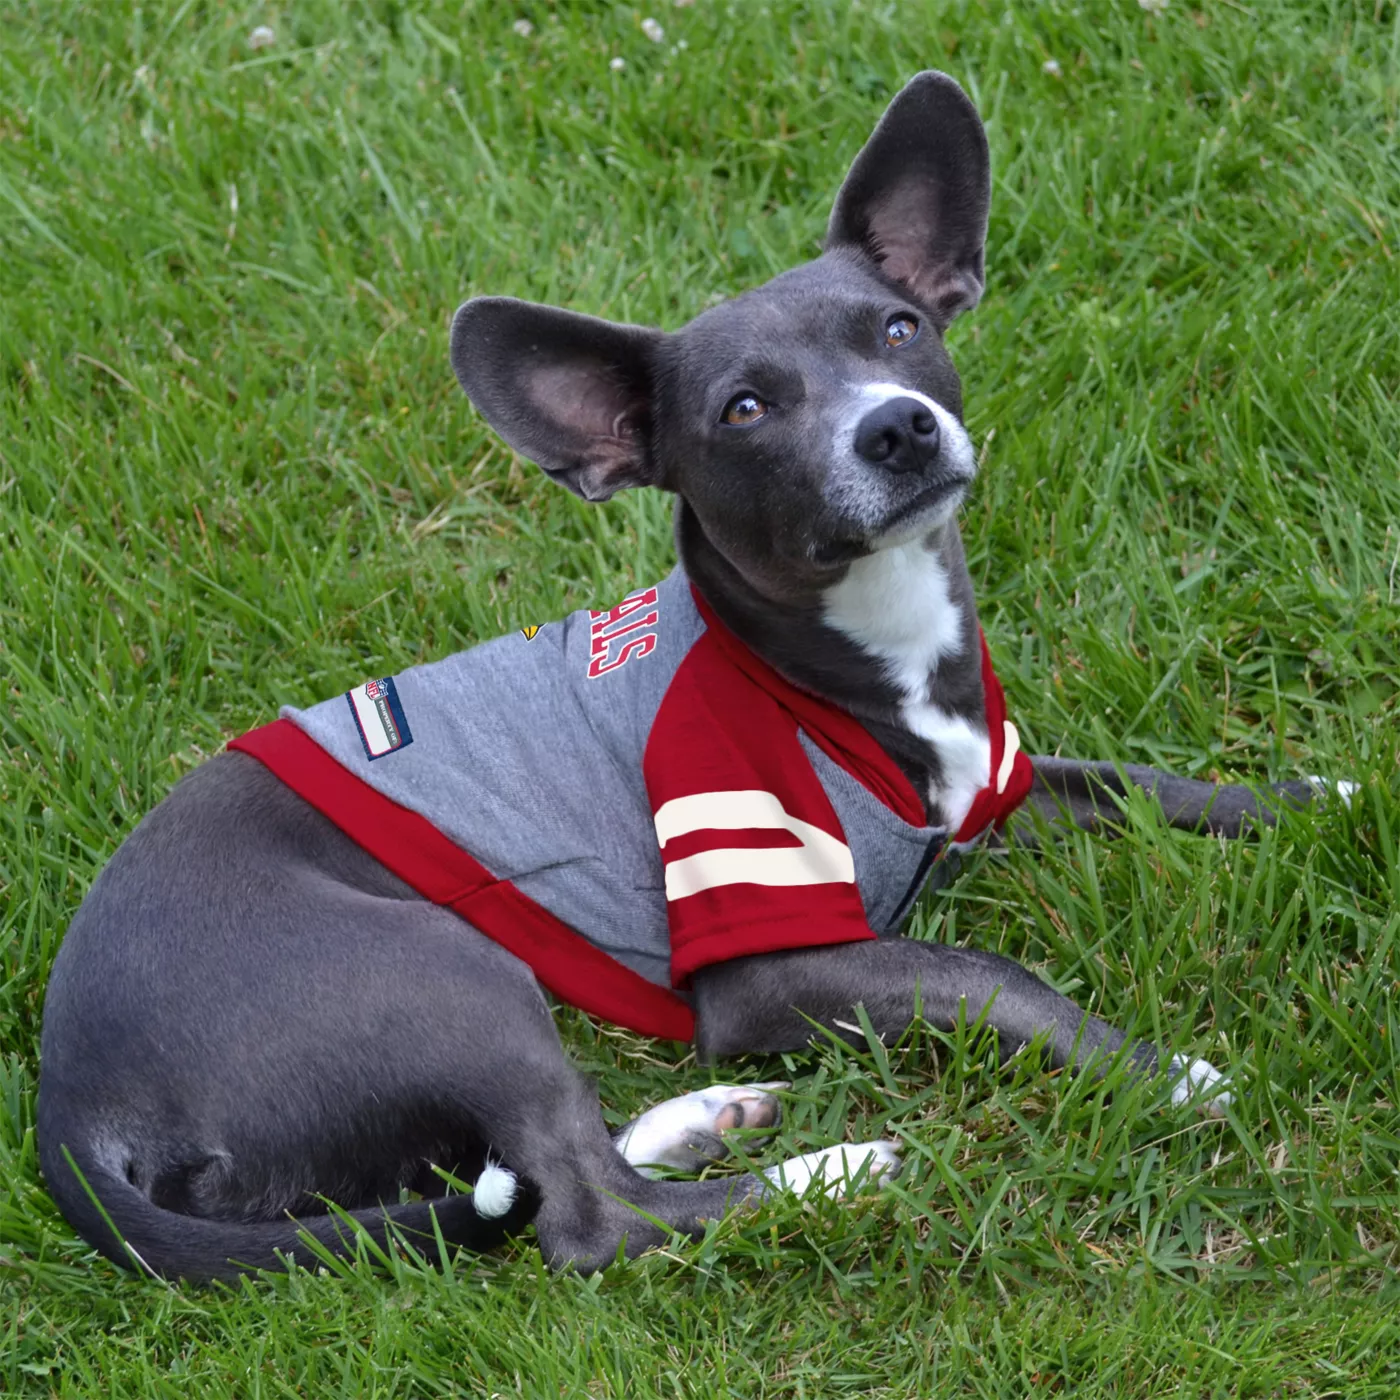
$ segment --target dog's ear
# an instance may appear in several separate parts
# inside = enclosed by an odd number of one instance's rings
[[[878,264],[883,274],[906,286],[918,300],[933,309],[942,326],[979,301],[984,283],[984,249],[990,200],[990,165],[986,135],[976,109],[957,83],[945,74],[931,70],[914,77],[895,98],[850,169],[836,200],[827,233],[826,248],[856,248]]]
[[[650,443],[652,374],[655,350],[664,337],[661,331],[625,325],[509,298],[480,297],[459,307],[451,329],[451,362],[461,386],[492,428],[512,447],[588,501],[604,501],[621,488],[655,484]]]

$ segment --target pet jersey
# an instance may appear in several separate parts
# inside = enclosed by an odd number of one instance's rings
[[[789,684],[721,624],[679,569],[607,611],[582,611],[357,688],[244,735],[229,746],[255,757],[425,898],[446,906],[529,964],[542,984],[567,1003],[641,1033],[689,1041],[694,1021],[683,989],[697,968],[747,955],[874,938],[897,927],[950,841],[965,844],[1004,821],[1030,790],[1031,774],[982,643],[992,777],[956,834],[928,825],[922,800],[894,761],[852,715]]]

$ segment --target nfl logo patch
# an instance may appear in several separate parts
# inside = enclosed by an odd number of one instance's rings
[[[370,680],[345,694],[368,760],[372,761],[412,744],[412,736],[393,677]]]

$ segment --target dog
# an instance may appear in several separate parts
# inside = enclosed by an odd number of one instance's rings
[[[1023,753],[981,634],[955,515],[978,470],[943,332],[981,297],[990,190],[988,142],[974,105],[948,75],[922,72],[895,97],[839,189],[822,255],[668,333],[497,297],[467,301],[451,327],[451,364],[475,407],[512,448],[589,502],[643,486],[674,495],[677,571],[609,609],[578,614],[352,690],[255,730],[184,778],[121,845],[76,913],[55,961],[45,1003],[38,1122],[40,1160],[54,1199],[81,1236],[116,1262],[166,1276],[208,1280],[308,1256],[304,1235],[338,1255],[355,1248],[355,1222],[382,1244],[400,1234],[485,1250],[532,1222],[548,1263],[591,1271],[778,1190],[883,1182],[900,1166],[894,1143],[843,1144],[754,1174],[659,1180],[648,1165],[695,1170],[726,1155],[725,1132],[777,1124],[776,1086],[716,1086],[662,1105],[611,1137],[590,1083],[567,1063],[544,991],[643,1033],[694,1040],[700,1060],[801,1050],[818,1029],[858,1041],[857,1007],[879,1037],[898,1037],[918,1014],[942,1028],[982,1017],[1006,1056],[1034,1043],[1054,1065],[1097,1072],[1115,1056],[1170,1079],[1174,1100],[1224,1101],[1220,1074],[1117,1031],[1003,956],[897,936],[914,897],[952,874],[958,849],[992,835],[1023,799],[1054,819],[1094,827],[1132,786],[1150,793],[1175,827],[1234,836],[1315,795],[1308,781],[1256,791]],[[449,1193],[442,1169],[473,1188]]]

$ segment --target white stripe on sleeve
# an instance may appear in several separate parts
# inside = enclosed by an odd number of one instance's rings
[[[774,794],[760,790],[737,790],[695,794],[665,802],[653,818],[662,850],[672,839],[699,831],[784,830],[799,838],[800,847],[758,848],[719,847],[688,856],[666,864],[666,894],[669,902],[713,888],[743,883],[767,886],[796,886],[855,882],[854,861],[846,843],[813,825],[788,814]]]

